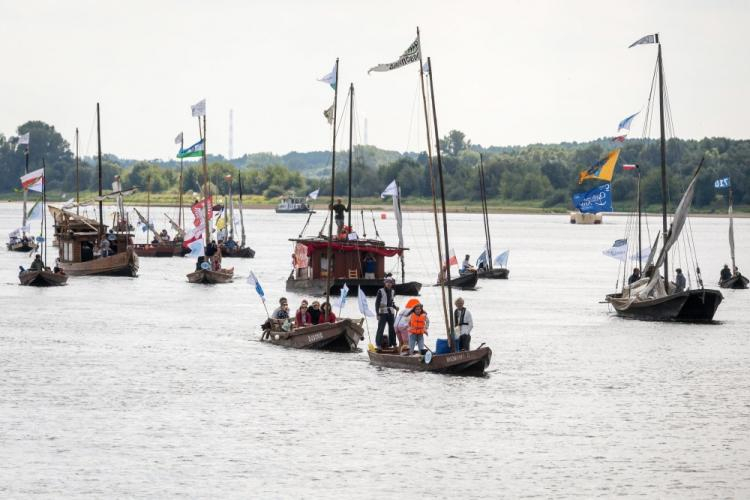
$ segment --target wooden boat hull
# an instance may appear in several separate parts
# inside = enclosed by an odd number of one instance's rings
[[[395,351],[367,351],[371,364],[381,367],[455,375],[482,376],[489,365],[491,360],[492,352],[489,347],[481,347],[476,350],[455,352],[444,354],[433,354],[429,363],[425,361],[425,356],[419,355],[401,355]]]
[[[481,270],[477,271],[478,278],[483,279],[509,279],[509,270],[506,268],[492,268],[494,269]]]
[[[749,281],[747,277],[738,274],[738,275],[728,279],[720,281],[719,284],[721,288],[730,289],[747,289]]]
[[[364,331],[361,326],[362,320],[356,321],[346,318],[338,320],[334,323],[323,323],[293,330],[289,332],[265,329],[261,340],[276,345],[292,348],[322,350],[338,352],[354,352],[357,348],[357,344],[364,339]]]
[[[59,286],[65,285],[68,279],[67,275],[50,271],[39,271],[27,270],[19,273],[20,284],[24,286],[34,286],[38,287]]]
[[[330,289],[330,294],[337,296],[345,283],[349,289],[349,296],[356,296],[360,286],[367,297],[375,296],[378,290],[384,286],[384,279],[334,279],[331,284]],[[314,296],[321,296],[325,295],[326,279],[294,279],[290,277],[286,283],[286,291],[291,292],[306,294]],[[417,282],[408,282],[404,283],[395,283],[394,290],[396,295],[414,296],[419,294],[423,284]]]
[[[570,224],[601,224],[603,220],[603,217],[601,213],[583,213],[576,211],[570,213]]]
[[[275,211],[278,214],[295,214],[302,213],[306,214],[311,213],[315,213],[315,211],[308,209],[301,208],[297,209],[284,209],[276,208]]]
[[[459,288],[463,290],[470,290],[475,288],[477,284],[478,280],[478,272],[471,272],[456,277],[451,279],[448,285],[453,288]],[[438,283],[434,286],[440,286],[440,283]]]
[[[222,253],[222,257],[237,258],[254,258],[255,252],[252,248],[248,247],[244,247],[238,248],[232,251],[228,250],[226,247],[222,247],[221,251]]]
[[[20,243],[22,242],[12,244],[10,243],[6,243],[6,246],[9,251],[22,252],[30,252],[38,248],[38,245],[30,239],[28,243]]]
[[[167,257],[182,256],[190,252],[189,250],[183,249],[182,242],[174,242],[155,244],[135,244],[134,247],[135,253],[140,257]]]
[[[138,257],[131,246],[124,252],[109,256],[82,262],[67,262],[61,261],[59,265],[66,274],[73,276],[94,275],[123,276],[136,277],[139,268]]]
[[[609,294],[606,299],[614,308],[618,315],[626,318],[649,321],[704,322],[710,322],[723,298],[722,294],[717,290],[703,289],[705,290],[689,290],[653,299],[629,303],[629,300],[620,298],[620,294]]]
[[[205,270],[199,270],[188,274],[187,278],[190,283],[203,284],[219,284],[228,283],[233,281],[233,274],[234,268],[219,271]]]

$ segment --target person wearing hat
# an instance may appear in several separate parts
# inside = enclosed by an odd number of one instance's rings
[[[419,348],[420,355],[425,348],[424,336],[428,334],[429,323],[429,319],[420,302],[417,303],[408,314],[409,318],[409,354],[413,353],[415,345]]]
[[[471,314],[464,306],[464,300],[460,297],[455,300],[454,321],[455,330],[458,342],[457,345],[459,351],[468,351],[470,347],[471,336],[470,333],[473,328],[473,322]]]
[[[376,336],[376,345],[379,347],[384,347],[384,338],[383,334],[387,323],[388,329],[388,337],[387,346],[391,347],[395,347],[396,343],[396,338],[394,322],[397,308],[394,302],[395,291],[392,289],[395,282],[394,278],[389,277],[384,280],[384,286],[378,290],[375,303],[375,307],[378,317],[378,326]]]
[[[686,287],[686,279],[680,267],[676,269],[675,284],[675,293],[679,293],[685,291]]]

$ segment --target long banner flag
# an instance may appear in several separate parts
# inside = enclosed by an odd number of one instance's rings
[[[611,185],[608,183],[603,185],[581,193],[575,193],[573,196],[573,205],[582,213],[588,213],[613,212],[611,192]]]
[[[395,62],[379,64],[369,69],[368,74],[374,71],[379,72],[384,72],[393,70],[417,61],[419,60],[421,56],[419,38],[416,38],[398,59]]]

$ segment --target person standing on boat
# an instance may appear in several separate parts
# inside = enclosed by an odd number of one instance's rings
[[[373,255],[368,252],[364,259],[363,264],[364,279],[375,279],[375,274],[377,266],[377,262]]]
[[[103,257],[108,257],[110,254],[110,243],[107,237],[106,237],[101,240],[100,245],[100,256]]]
[[[725,264],[721,271],[720,276],[720,281],[724,281],[728,280],[732,278],[732,272],[727,264]]]
[[[457,346],[459,351],[466,351],[470,350],[471,332],[473,328],[473,321],[471,313],[464,307],[464,300],[460,297],[455,300],[454,323],[456,330],[456,336],[458,341]]]
[[[409,314],[415,305],[419,303],[419,299],[413,298],[408,300],[404,309],[399,312],[395,321],[395,326],[399,349],[400,351],[406,348],[409,342],[409,325],[410,319]]]
[[[676,269],[675,284],[676,288],[675,289],[675,293],[679,293],[685,291],[686,287],[686,279],[680,267]]]
[[[397,309],[394,302],[395,292],[392,288],[396,281],[391,277],[384,279],[384,286],[378,290],[376,297],[375,306],[378,317],[378,326],[376,336],[376,344],[381,347],[385,344],[383,335],[386,324],[388,327],[388,340],[387,345],[394,348],[396,344],[396,339],[394,322]]]
[[[342,204],[342,198],[338,198],[335,204],[329,206],[329,209],[334,211],[335,215],[334,220],[337,226],[337,234],[341,234],[343,231],[345,217],[343,212],[348,212],[351,208]]]
[[[418,302],[409,314],[409,352],[410,354],[414,353],[415,344],[419,349],[419,354],[425,349],[424,336],[428,334],[429,323],[429,319],[426,312],[423,308],[422,304]]]
[[[636,268],[633,269],[633,273],[631,275],[628,279],[628,285],[630,285],[639,280],[641,277],[640,269],[636,267]]]

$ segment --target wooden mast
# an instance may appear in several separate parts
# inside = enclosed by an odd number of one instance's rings
[[[178,221],[178,225],[180,228],[184,228],[183,211],[183,158],[184,157],[180,156],[180,163],[179,186],[179,204]],[[182,131],[180,134],[180,151],[184,150],[184,135]]]
[[[204,185],[203,189],[204,193],[204,202],[205,238],[205,247],[207,248],[210,243],[210,232],[209,207],[209,192],[208,194],[209,186],[209,179],[207,166],[206,145],[206,114],[204,111],[203,118],[203,126],[201,130],[200,117],[198,117],[199,131],[200,137],[203,142],[202,162],[204,178]]]
[[[401,207],[401,190],[397,180],[396,181],[397,201],[397,205],[399,212],[399,217],[401,220],[400,224],[402,225],[403,215]],[[402,248],[400,255],[401,271],[402,283],[405,283],[405,266],[404,253]],[[401,246],[403,246],[403,241],[401,241]],[[364,227],[364,220],[363,225]],[[400,239],[403,240],[403,238]]]
[[[28,188],[24,187],[23,190],[22,225],[22,235],[25,236],[27,231],[25,229],[27,221],[27,206]],[[24,154],[25,158],[25,169],[24,173],[28,174],[29,167],[30,144],[30,138],[25,146]],[[29,134],[30,137],[30,131]]]
[[[75,164],[76,162],[76,214],[79,215],[80,191],[80,186],[79,163],[79,130],[76,126],[75,134],[76,150]]]
[[[242,187],[241,172],[238,172],[239,194],[239,210],[241,226],[241,241],[240,248],[245,248],[246,239],[244,222],[243,213],[243,205],[242,200],[243,194]]]
[[[429,69],[430,90],[436,145],[436,150],[441,200],[444,245],[446,257],[450,254],[449,245],[444,183],[438,126],[436,114],[436,108],[433,79],[433,70],[431,64],[431,60],[428,56],[427,60]],[[454,327],[454,322],[452,305],[452,291],[450,285],[447,285],[447,294],[448,306],[446,312],[449,318],[449,322],[448,341],[450,349],[454,351],[454,341],[453,337]],[[451,279],[450,270],[450,263],[446,260],[446,279],[449,284]]]
[[[147,177],[147,210],[146,221],[147,229],[146,233],[147,239],[146,243],[148,244],[148,229],[152,229],[156,236],[156,228],[151,228],[150,215],[150,205],[151,183],[151,174],[149,173]],[[157,241],[161,238],[157,237]]]
[[[42,226],[42,236],[43,240],[42,259],[44,264],[44,268],[48,267],[47,266],[46,257],[47,259],[47,241],[46,218],[46,186],[47,182],[46,175],[46,164],[44,156],[42,162],[43,166],[42,189]]]
[[[491,270],[493,269],[491,242],[488,214],[485,179],[483,165],[483,156],[480,152],[480,194],[482,205],[484,229],[485,230],[486,248],[487,267]]]
[[[339,60],[337,57],[335,65],[335,79],[336,85],[334,88],[334,105],[332,149],[331,187],[329,211],[329,224],[327,246],[327,253],[326,260],[327,264],[326,281],[326,302],[330,303],[330,291],[331,275],[333,271],[331,261],[333,221],[334,217],[333,212],[333,208],[335,193],[335,169],[336,147],[336,131],[338,84]]]
[[[417,26],[417,36],[419,51],[419,74],[425,120],[427,141],[428,165],[429,169],[432,194],[432,199],[433,211],[438,253],[441,294],[445,323],[447,328],[449,324],[449,319],[446,312],[446,303],[445,286],[446,280],[442,270],[444,263],[440,241],[440,233],[436,200],[437,194],[432,158],[432,146],[430,132],[429,114],[428,110],[424,79],[423,70],[423,61],[422,57],[420,31]]]
[[[659,34],[655,34],[655,40],[658,46],[658,55],[657,59],[659,79],[659,104],[660,126],[660,146],[661,168],[661,183],[662,205],[662,226],[663,245],[666,245],[668,239],[667,216],[667,188],[666,161],[666,145],[664,111],[664,92],[663,71],[662,52]],[[669,293],[668,257],[668,253],[665,252],[663,269],[664,275],[665,288]]]
[[[352,168],[353,148],[353,117],[354,95],[354,87],[352,82],[350,85],[350,94],[349,135],[348,179],[348,221],[347,225],[351,228],[352,227],[351,218],[352,206],[351,208],[352,192],[352,174],[353,166]]]
[[[100,106],[98,102],[96,106],[97,124],[97,132],[98,154],[98,192],[99,200],[98,204],[99,212],[99,223],[98,236],[101,244],[101,239],[103,228],[103,210],[102,187],[102,163],[101,142],[100,119]]]
[[[733,277],[737,275],[735,253],[734,237],[733,224],[733,193],[731,185],[728,188],[728,212],[730,224],[729,227],[730,253],[732,264],[732,275]]]
[[[642,252],[642,233],[641,218],[642,214],[641,197],[641,175],[639,165],[636,164],[637,178],[637,199],[638,221],[638,254],[639,268],[643,274],[644,270],[643,269]]]

